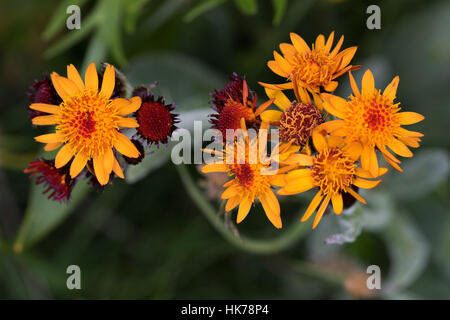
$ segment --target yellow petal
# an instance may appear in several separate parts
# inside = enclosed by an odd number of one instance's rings
[[[55,158],[55,166],[56,168],[60,168],[67,164],[71,159],[73,157],[74,153],[73,149],[67,144],[65,144],[58,152]]]
[[[137,158],[140,154],[136,147],[135,146],[126,136],[121,133],[117,132],[116,135],[116,141],[114,142],[114,146],[118,152],[130,158]]]
[[[304,214],[302,218],[301,217],[301,222],[304,222],[309,219],[309,218],[317,208],[323,198],[321,191],[318,191],[312,200]]]
[[[101,85],[100,95],[101,95],[107,98],[110,98],[113,92],[115,85],[115,71],[114,67],[108,64],[106,67],[103,77],[102,86]]]
[[[71,178],[74,178],[79,175],[79,173],[83,170],[86,165],[89,158],[87,153],[81,152],[80,152],[76,154],[74,159],[70,167],[70,174]]]
[[[338,85],[338,82],[336,81],[332,81],[328,82],[326,86],[324,88],[326,91],[331,92],[335,91]]]
[[[98,76],[94,61],[93,63],[92,61],[85,72],[85,87],[90,89],[96,92],[98,92],[99,85],[98,82]]]
[[[330,195],[327,195],[320,206],[318,210],[314,220],[312,229],[315,229],[320,221],[330,201]]]
[[[267,110],[263,112],[262,112],[260,116],[262,121],[267,122],[280,122],[282,112],[277,110]]]
[[[54,82],[58,83],[59,86],[61,86],[68,96],[72,96],[77,95],[80,91],[80,90],[76,84],[71,80],[68,79],[64,77],[58,76],[56,74],[52,80],[52,82]]]
[[[98,153],[94,155],[93,160],[95,175],[98,181],[101,185],[105,185],[108,183],[109,179],[109,175],[106,170],[104,164],[104,155],[100,155]]]
[[[335,213],[335,214],[339,215],[342,213],[343,207],[343,199],[341,194],[339,193],[334,193],[331,198],[333,209],[333,210]]]
[[[355,142],[345,146],[342,150],[348,154],[349,156],[350,154],[351,159],[355,161],[359,159],[361,155],[363,149],[362,145],[358,142]]]
[[[343,120],[331,120],[323,123],[317,127],[317,130],[321,131],[324,130],[329,133],[333,133],[333,131],[334,131],[343,127],[344,127],[345,123]]]
[[[70,80],[73,81],[80,91],[85,89],[83,81],[78,71],[73,64],[71,64],[67,66],[67,75]]]
[[[29,106],[30,109],[48,113],[53,114],[57,114],[59,109],[59,107],[55,105],[40,103],[34,103]]]
[[[237,218],[237,223],[239,223],[243,220],[245,219],[249,212],[252,204],[252,201],[248,198],[250,197],[246,197],[242,199],[240,203]]]
[[[314,159],[310,156],[305,154],[294,154],[290,156],[289,157],[289,163],[292,164],[297,164],[303,166],[312,166],[313,160]]]
[[[33,118],[32,120],[32,124],[37,125],[53,125],[57,123],[57,118],[53,115],[49,115],[45,116],[38,116]]]
[[[424,116],[418,113],[414,112],[399,112],[401,113],[397,113],[397,116],[399,121],[401,125],[407,125],[414,124],[423,120],[424,120]]]

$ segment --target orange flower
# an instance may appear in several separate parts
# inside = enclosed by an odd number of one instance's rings
[[[416,112],[400,112],[399,103],[394,103],[399,79],[397,75],[386,88],[383,93],[375,88],[373,75],[371,71],[367,69],[362,80],[362,88],[360,92],[353,77],[350,72],[350,81],[353,92],[349,101],[333,95],[324,93],[321,95],[324,102],[324,107],[328,112],[341,119],[327,122],[322,127],[332,134],[344,137],[347,143],[358,142],[362,144],[361,161],[362,167],[367,170],[375,177],[378,172],[378,162],[375,150],[380,150],[387,162],[397,170],[402,171],[399,165],[400,161],[385,148],[389,147],[394,153],[404,157],[413,157],[412,153],[408,147],[419,147],[420,138],[424,134],[406,130],[400,126],[409,125],[422,121],[424,117]]]
[[[321,133],[321,124],[313,133],[313,144],[318,152],[315,156],[301,155],[297,156],[298,164],[302,167],[286,174],[286,184],[277,193],[281,195],[291,195],[301,193],[317,187],[318,191],[311,202],[301,220],[303,222],[307,220],[316,210],[319,207],[313,223],[313,230],[318,224],[331,200],[334,212],[338,215],[342,213],[343,207],[343,193],[351,194],[355,198],[365,204],[367,202],[358,193],[354,191],[353,186],[368,189],[376,187],[382,180],[366,180],[372,176],[365,170],[357,167],[356,162],[359,157],[361,146],[358,142],[347,146],[342,138],[335,136],[330,136],[324,137]],[[382,175],[387,172],[387,168],[379,168],[378,176]]]
[[[240,121],[243,131],[243,135],[239,135],[234,143],[229,141],[223,151],[203,150],[217,155],[217,161],[213,163],[207,164],[201,169],[203,173],[224,172],[234,177],[223,186],[227,188],[220,197],[227,200],[225,208],[227,212],[232,210],[239,205],[237,217],[237,223],[240,223],[248,214],[253,203],[257,198],[261,202],[267,217],[276,228],[282,228],[282,223],[280,213],[280,206],[271,186],[282,186],[285,182],[283,177],[285,172],[290,168],[289,164],[292,162],[290,158],[299,148],[289,144],[277,145],[270,156],[266,156],[266,151],[268,123],[263,122],[257,136],[250,138],[246,130],[244,117]],[[271,166],[276,161],[287,166],[274,170]]]
[[[290,34],[292,44],[284,43],[280,43],[281,56],[278,52],[274,51],[274,60],[268,61],[268,66],[273,72],[282,77],[286,78],[289,82],[284,84],[274,85],[261,83],[261,85],[271,89],[291,89],[297,87],[306,89],[312,94],[315,101],[322,87],[327,92],[332,92],[337,88],[338,83],[335,79],[355,67],[349,64],[357,50],[356,46],[348,48],[340,52],[344,37],[342,36],[333,50],[331,50],[334,38],[334,32],[332,32],[326,41],[324,35],[319,35],[311,49],[307,44],[300,36],[294,33]]]
[[[55,157],[55,168],[61,168],[74,158],[70,166],[70,175],[73,179],[84,169],[89,160],[93,160],[94,174],[101,185],[107,185],[112,171],[123,178],[123,173],[114,155],[113,149],[130,158],[135,158],[139,156],[139,152],[131,141],[123,134],[119,132],[118,127],[135,128],[139,126],[135,119],[123,117],[138,110],[141,104],[141,99],[135,96],[129,100],[121,98],[110,100],[115,84],[115,72],[113,66],[108,65],[105,70],[100,91],[99,90],[98,76],[94,62],[86,70],[84,83],[74,65],[67,65],[67,78],[60,76],[56,73],[51,74],[52,84],[63,101],[58,105],[39,103],[32,103],[29,108],[50,114],[36,117],[31,121],[36,125],[55,125],[57,130],[53,133],[46,134],[35,137],[36,141],[47,144],[44,148],[47,152],[62,147]]]

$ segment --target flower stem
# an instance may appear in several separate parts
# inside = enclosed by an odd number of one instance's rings
[[[297,223],[285,231],[278,237],[268,240],[262,240],[249,238],[244,236],[236,237],[217,217],[217,211],[205,197],[194,182],[185,165],[176,165],[177,169],[183,184],[186,190],[192,199],[196,204],[202,213],[215,229],[231,244],[242,250],[256,254],[265,255],[275,253],[288,248],[302,238],[308,228],[307,224]]]

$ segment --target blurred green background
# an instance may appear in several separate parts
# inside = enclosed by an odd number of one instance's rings
[[[450,299],[449,133],[450,97],[450,1],[420,0],[380,1],[382,30],[368,30],[366,9],[374,1],[276,0],[271,1],[241,0],[133,0],[2,1],[0,13],[0,198],[0,299],[183,299],[187,298],[248,299],[334,299],[339,298]],[[27,91],[33,80],[53,70],[65,75],[65,65],[72,63],[82,70],[90,61],[114,63],[134,85],[160,83],[156,91],[177,104],[183,127],[189,127],[193,119],[204,119],[208,112],[209,92],[224,85],[232,72],[246,75],[249,85],[263,100],[264,94],[256,81],[274,83],[282,81],[265,66],[280,42],[289,42],[289,31],[297,32],[310,44],[320,32],[327,35],[334,30],[345,37],[344,47],[358,45],[358,50],[352,64],[361,64],[374,72],[377,87],[383,89],[396,74],[401,79],[397,96],[404,109],[425,114],[426,120],[409,128],[424,133],[423,144],[412,159],[403,161],[404,174],[391,171],[377,189],[363,194],[369,202],[369,206],[354,206],[352,215],[327,215],[314,232],[310,222],[300,225],[299,218],[312,198],[310,193],[281,202],[284,227],[279,231],[270,226],[258,204],[238,227],[240,238],[233,235],[234,230],[223,216],[215,217],[219,203],[206,197],[214,192],[214,179],[206,181],[193,165],[177,167],[169,161],[170,148],[155,149],[141,165],[129,169],[127,182],[117,179],[103,192],[90,191],[80,182],[70,204],[57,204],[46,199],[22,171],[42,150],[32,137],[45,131],[31,126],[27,113]],[[365,290],[366,267],[373,264],[380,265],[382,274],[382,291]],[[65,28],[66,9],[71,3],[81,6],[81,30],[71,32]],[[66,268],[72,264],[80,265],[82,275],[82,290],[68,290]],[[347,76],[342,76],[337,93],[343,96],[350,94]],[[325,239],[336,239],[343,244],[327,244]],[[355,76],[359,82],[364,71],[356,71]]]

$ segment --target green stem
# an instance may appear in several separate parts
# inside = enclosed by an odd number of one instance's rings
[[[301,223],[296,223],[291,227],[282,233],[282,235],[273,239],[267,240],[252,239],[244,236],[236,237],[217,217],[217,212],[209,201],[208,202],[201,191],[200,191],[190,175],[185,165],[178,165],[176,166],[183,184],[186,190],[198,207],[202,213],[215,229],[231,244],[245,251],[257,254],[272,254],[288,248],[300,239],[305,233],[309,226]]]

